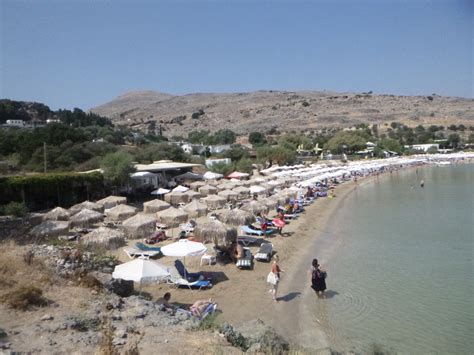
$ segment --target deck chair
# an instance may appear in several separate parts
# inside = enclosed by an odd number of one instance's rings
[[[269,262],[271,259],[273,252],[273,244],[269,243],[262,243],[259,250],[255,256],[255,259],[259,261],[265,261]]]
[[[200,317],[195,315],[189,310],[181,308],[177,308],[176,311],[176,312],[185,314],[190,318],[192,317],[197,319],[201,321],[207,317],[209,315],[213,313],[217,310],[217,303],[212,303],[208,305],[208,306],[205,310]]]
[[[176,269],[172,268],[168,270],[170,272],[170,276],[166,279],[166,283],[172,287],[180,288],[178,287],[193,289],[200,289],[198,290],[210,288],[212,287],[212,283],[210,281],[206,280],[199,280],[192,282],[187,281],[189,280],[184,279],[178,274]]]
[[[241,245],[248,246],[254,244],[260,239],[251,236],[243,235],[237,237],[237,242],[243,244]]]
[[[139,257],[147,259],[151,257],[153,257],[159,254],[161,252],[159,251],[146,251],[133,247],[128,247],[123,249],[129,258],[133,259]]]
[[[251,269],[252,267],[253,261],[253,257],[251,252],[249,248],[244,248],[244,257],[240,258],[237,262],[236,264],[237,268],[242,269]]]
[[[137,242],[135,245],[137,249],[138,249],[142,251],[148,251],[161,253],[161,248],[159,247],[152,247],[148,246],[145,244],[141,242]]]
[[[203,280],[212,281],[212,277],[208,274],[200,272],[196,273],[189,273],[182,261],[178,259],[174,261],[174,264],[176,269],[181,277],[186,279],[187,281],[192,282],[200,280]]]

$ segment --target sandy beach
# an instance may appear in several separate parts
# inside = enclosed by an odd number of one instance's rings
[[[275,236],[269,239],[280,257],[280,265],[284,271],[278,293],[279,303],[272,302],[266,277],[270,269],[270,264],[256,261],[253,270],[239,270],[232,264],[199,266],[200,258],[186,258],[186,265],[190,271],[205,271],[214,273],[218,280],[211,290],[191,291],[187,289],[170,289],[169,285],[159,284],[144,285],[143,291],[149,293],[155,300],[167,292],[172,292],[172,302],[191,304],[197,299],[211,298],[217,303],[222,314],[217,318],[220,323],[226,321],[237,326],[253,319],[260,319],[273,327],[281,334],[293,343],[312,349],[324,349],[328,347],[321,325],[311,323],[306,311],[308,302],[318,302],[313,290],[309,288],[308,272],[311,259],[318,256],[313,254],[321,235],[326,232],[328,223],[333,215],[344,201],[345,197],[360,185],[368,183],[376,177],[368,177],[357,182],[347,182],[336,187],[335,198],[320,198],[307,207],[299,217],[284,228],[282,236]],[[174,258],[161,257],[160,262],[170,266]],[[259,247],[251,247],[253,255]],[[329,278],[328,291],[331,290]],[[321,260],[323,267],[326,261]],[[323,303],[331,300],[322,300]],[[122,253],[121,258],[125,260]]]

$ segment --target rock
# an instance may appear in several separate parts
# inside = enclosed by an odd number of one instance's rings
[[[45,314],[45,315],[41,317],[41,321],[46,321],[55,319],[54,318],[54,317],[48,314]]]
[[[11,343],[7,342],[0,341],[0,349],[5,349],[3,350],[10,349],[11,345]]]
[[[103,284],[104,288],[109,291],[121,297],[128,297],[132,295],[134,291],[134,285],[133,281],[129,281],[120,279],[113,279],[111,274],[107,273],[99,272],[94,272],[90,274],[92,275]]]
[[[1,328],[0,329],[0,338],[4,338],[8,336],[7,332],[5,330]]]

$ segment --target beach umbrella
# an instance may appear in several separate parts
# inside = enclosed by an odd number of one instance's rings
[[[117,229],[113,229],[105,227],[100,227],[96,229],[80,238],[80,242],[87,248],[92,249],[97,247],[101,247],[110,250],[115,249],[125,244],[125,236],[123,232]]]
[[[170,192],[164,196],[166,202],[167,202],[173,205],[177,205],[180,203],[188,203],[189,201],[189,196],[185,194],[182,192]]]
[[[225,224],[218,220],[213,220],[211,219],[205,222],[199,223],[194,229],[194,234],[197,239],[203,242],[213,241],[215,245],[230,245],[231,243],[236,241],[237,235],[237,231],[235,228]]]
[[[186,222],[188,218],[188,214],[184,211],[183,210],[172,207],[169,208],[163,211],[157,213],[157,219],[160,223],[164,224],[170,228],[179,226],[180,223],[182,223]]]
[[[224,190],[219,192],[218,191],[218,196],[219,196],[223,197],[227,199],[227,201],[233,201],[237,200],[237,199],[239,195],[237,192],[230,190]]]
[[[236,226],[240,226],[249,224],[255,221],[254,215],[250,212],[244,210],[238,209],[225,209],[218,212],[217,215],[218,220],[229,225]]]
[[[126,197],[118,196],[114,196],[112,195],[97,201],[98,204],[103,206],[105,210],[106,209],[109,209],[114,207],[120,204],[125,204],[128,202],[127,201]]]
[[[217,180],[223,178],[223,175],[218,173],[210,172],[212,171],[208,171],[203,175],[203,179],[206,180]]]
[[[257,201],[252,201],[248,203],[241,207],[242,210],[250,212],[255,215],[258,215],[262,213],[268,213],[269,210],[268,207],[263,204],[262,204]]]
[[[172,206],[168,203],[164,201],[157,199],[143,203],[144,212],[147,213],[155,213],[166,209]]]
[[[60,220],[65,221],[69,220],[70,216],[70,212],[67,210],[61,207],[56,207],[44,215],[43,218],[45,220]]]
[[[202,199],[202,203],[203,202],[207,205],[208,209],[213,210],[217,209],[222,208],[224,207],[227,201],[225,198],[217,195],[210,195],[205,198]]]
[[[168,189],[160,188],[158,189],[157,189],[151,192],[150,194],[155,195],[164,195],[170,192],[170,190]]]
[[[100,204],[88,201],[84,201],[84,202],[74,205],[68,209],[72,216],[73,215],[79,212],[84,209],[86,209],[102,213],[104,212],[104,207]]]
[[[247,187],[247,188],[254,184],[255,183],[251,180],[243,180],[242,182],[242,186]]]
[[[206,196],[217,194],[218,190],[216,187],[209,185],[205,185],[201,187],[198,190],[201,195]]]
[[[121,204],[114,207],[112,208],[107,211],[106,214],[109,219],[117,221],[126,219],[130,217],[131,217],[137,213],[137,208],[123,204]]]
[[[268,191],[263,187],[258,185],[252,185],[249,190],[251,195],[258,194],[264,194]]]
[[[260,186],[266,189],[267,192],[270,192],[274,190],[275,186],[272,185],[267,183],[261,183]]]
[[[269,208],[270,210],[276,208],[276,207],[278,204],[278,202],[274,199],[268,198],[264,198],[266,199],[261,199],[257,201],[262,204],[263,204]]]
[[[189,190],[190,189],[186,187],[181,185],[180,185],[176,186],[176,187],[172,189],[172,192],[185,192]]]
[[[189,172],[187,172],[182,174],[174,177],[177,180],[192,181],[201,180],[203,179],[203,175],[195,173]]]
[[[277,193],[281,196],[292,198],[296,198],[298,193],[297,191],[287,188]]]
[[[228,175],[227,176],[228,179],[233,179],[231,178],[239,179],[244,178],[249,176],[249,174],[248,173],[244,173],[236,171],[234,172],[233,172]]]
[[[140,284],[139,292],[141,292],[141,287],[142,283],[153,282],[160,281],[170,276],[170,274],[165,266],[155,261],[139,258],[116,266],[111,276],[115,279],[120,279],[132,281],[136,282]]]
[[[126,236],[130,239],[146,238],[155,231],[156,225],[156,217],[152,214],[138,214],[134,216],[129,218],[122,223],[122,227],[125,232]]]
[[[202,196],[199,192],[192,190],[188,190],[188,191],[183,194],[187,196],[188,196],[188,200],[191,201],[195,199],[201,198]]]
[[[32,228],[29,232],[30,235],[37,237],[47,237],[63,235],[68,233],[70,226],[70,222],[66,221],[55,221],[47,220],[36,226]]]
[[[161,248],[161,252],[166,256],[181,257],[183,258],[183,263],[185,266],[185,258],[191,256],[199,256],[205,253],[207,249],[205,245],[199,242],[190,241],[186,239],[182,239],[177,242],[167,245]],[[185,275],[184,279],[186,279],[186,266],[185,269]]]
[[[74,227],[87,227],[93,224],[103,220],[104,217],[103,214],[92,210],[86,209],[84,209],[79,212],[73,215],[70,219],[71,225]]]
[[[199,188],[204,186],[207,184],[201,181],[197,181],[195,182],[194,182],[190,184],[190,188],[195,191],[198,191]]]
[[[187,205],[183,207],[183,210],[187,213],[188,213],[189,217],[193,218],[197,218],[206,215],[208,211],[207,205],[196,200],[194,200]]]
[[[246,187],[242,186],[241,186],[234,188],[233,191],[238,193],[239,197],[240,198],[244,198],[249,196],[250,194],[250,189]]]

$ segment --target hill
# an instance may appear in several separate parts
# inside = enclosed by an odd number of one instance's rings
[[[261,91],[245,93],[201,93],[182,95],[171,95],[150,91],[139,91],[125,94],[107,103],[91,109],[92,112],[108,117],[116,124],[126,125],[145,131],[154,131],[161,125],[165,136],[184,135],[194,130],[208,130],[212,132],[222,128],[228,128],[240,134],[246,134],[253,131],[265,132],[276,129],[280,131],[300,131],[315,130],[325,127],[344,127],[353,126],[360,123],[377,124],[396,121],[410,126],[435,124],[439,125],[460,124],[472,125],[474,118],[474,99],[438,96],[434,94],[429,96],[408,96],[382,95],[369,93],[335,93],[316,91],[289,92],[285,91]]]

